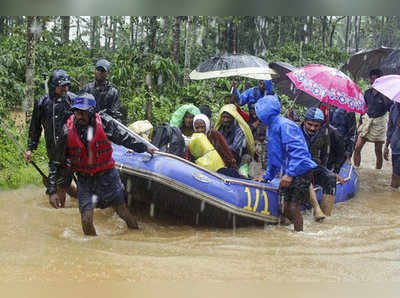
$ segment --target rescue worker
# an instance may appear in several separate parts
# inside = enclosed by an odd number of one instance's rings
[[[56,171],[50,175],[49,202],[55,208],[61,207],[61,202],[55,187],[55,179],[57,171],[69,161],[73,170],[77,172],[78,199],[83,231],[87,235],[97,235],[93,222],[93,211],[94,207],[104,208],[112,206],[120,217],[125,221],[130,229],[138,229],[136,220],[126,207],[123,187],[117,171],[114,167],[114,160],[112,156],[112,150],[111,141],[124,146],[137,152],[148,152],[153,155],[154,150],[148,149],[145,144],[138,142],[126,131],[122,129],[112,117],[105,113],[99,114],[95,112],[96,103],[94,97],[90,94],[86,93],[75,97],[72,108],[73,114],[68,118],[56,147],[56,156],[55,161]]]
[[[304,116],[304,120],[301,125],[301,129],[308,146],[312,159],[318,166],[313,169],[312,171],[314,183],[322,186],[323,190],[323,197],[321,201],[321,208],[324,214],[330,216],[334,205],[336,186],[336,174],[328,170],[327,167],[330,151],[330,136],[327,127],[321,125],[324,123],[324,113],[318,108],[313,107],[308,109]]]
[[[312,159],[307,147],[306,142],[300,128],[295,123],[288,119],[280,116],[280,112],[281,108],[279,100],[276,96],[268,95],[259,99],[255,106],[255,110],[258,117],[268,129],[268,163],[266,173],[257,179],[259,181],[272,181],[282,170],[282,175],[279,186],[279,197],[284,200],[283,215],[287,217],[294,225],[294,231],[303,231],[303,220],[301,212],[301,205],[309,201],[309,187],[311,183],[311,170],[318,166]]]
[[[80,93],[89,93],[93,95],[96,101],[96,112],[105,111],[109,115],[115,119],[119,121],[121,117],[120,108],[120,102],[119,95],[118,91],[114,85],[106,79],[110,73],[110,62],[105,59],[101,59],[96,62],[95,67],[94,73],[95,77],[95,81],[87,84],[83,87]]]
[[[31,162],[32,151],[36,150],[38,146],[43,129],[46,146],[47,154],[49,161],[48,163],[49,175],[55,175],[55,167],[54,160],[56,152],[56,146],[60,140],[60,136],[63,126],[72,113],[70,109],[72,105],[75,94],[69,92],[70,81],[70,77],[66,71],[62,69],[55,69],[49,77],[48,86],[48,92],[35,100],[29,131],[27,146],[27,151],[24,157],[27,162]],[[61,206],[64,207],[66,193],[73,197],[77,197],[76,188],[71,185],[72,179],[72,171],[67,165],[58,171],[53,182],[61,202]]]
[[[272,95],[274,94],[272,80],[259,80],[258,86],[250,88],[246,90],[242,93],[240,94],[237,88],[237,83],[234,79],[231,86],[234,90],[233,89],[233,94],[235,94],[238,99],[238,103],[241,107],[247,103],[250,111],[250,105],[251,103],[255,103],[261,98],[267,95]]]

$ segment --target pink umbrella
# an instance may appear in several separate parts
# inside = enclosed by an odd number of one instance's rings
[[[335,106],[351,112],[355,112],[363,114],[365,113],[367,109],[363,95],[357,85],[346,75],[337,69],[322,65],[314,64],[310,64],[287,74],[287,75],[297,88],[316,98],[321,102]]]
[[[376,79],[372,85],[372,89],[373,88],[392,100],[400,103],[400,75],[386,75]]]

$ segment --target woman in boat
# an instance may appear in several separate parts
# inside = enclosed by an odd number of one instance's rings
[[[189,145],[191,137],[194,131],[193,126],[193,118],[198,114],[200,114],[200,112],[199,108],[198,108],[192,104],[185,104],[176,110],[173,114],[170,121],[170,125],[175,127],[179,127],[185,140],[185,144],[186,148]]]
[[[205,114],[199,114],[194,117],[193,125],[195,133],[193,135],[188,148],[190,159],[195,163],[214,171],[216,171],[225,175],[238,178],[245,178],[238,173],[238,166],[231,150],[222,134],[214,129],[210,129],[210,120]]]

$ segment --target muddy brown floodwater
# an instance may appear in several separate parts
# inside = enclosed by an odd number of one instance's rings
[[[140,231],[129,231],[123,222],[109,209],[95,211],[95,224],[99,237],[87,237],[82,234],[77,201],[67,199],[66,209],[51,209],[42,188],[31,186],[11,191],[0,191],[0,260],[0,279],[5,282],[12,281],[130,281],[165,280],[248,281],[255,280],[284,281],[289,275],[291,281],[400,281],[400,221],[399,210],[400,192],[390,189],[391,164],[385,161],[383,170],[374,170],[375,159],[372,144],[367,144],[363,151],[363,160],[360,170],[360,190],[356,197],[335,207],[333,215],[322,223],[313,222],[310,211],[305,214],[304,232],[294,233],[291,226],[274,226],[242,228],[236,230],[207,228],[173,225],[149,219],[140,219]]]

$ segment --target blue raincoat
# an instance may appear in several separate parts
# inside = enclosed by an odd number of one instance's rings
[[[311,158],[305,139],[301,130],[295,123],[288,119],[280,116],[280,106],[279,99],[275,96],[267,95],[259,100],[255,106],[255,110],[258,117],[265,125],[269,127],[268,132],[268,165],[266,173],[263,177],[268,181],[272,180],[282,169],[283,173],[293,177],[301,175],[318,166]]]
[[[248,104],[248,108],[250,109],[250,105],[251,103],[255,103],[261,98],[264,96],[264,94],[262,94],[260,89],[259,84],[255,87],[253,87],[246,90],[241,94],[239,94],[239,92],[236,88],[236,97],[237,95],[239,105],[242,106],[245,104]],[[265,95],[266,95],[270,95],[273,91],[273,87],[272,80],[264,80],[265,90]]]

